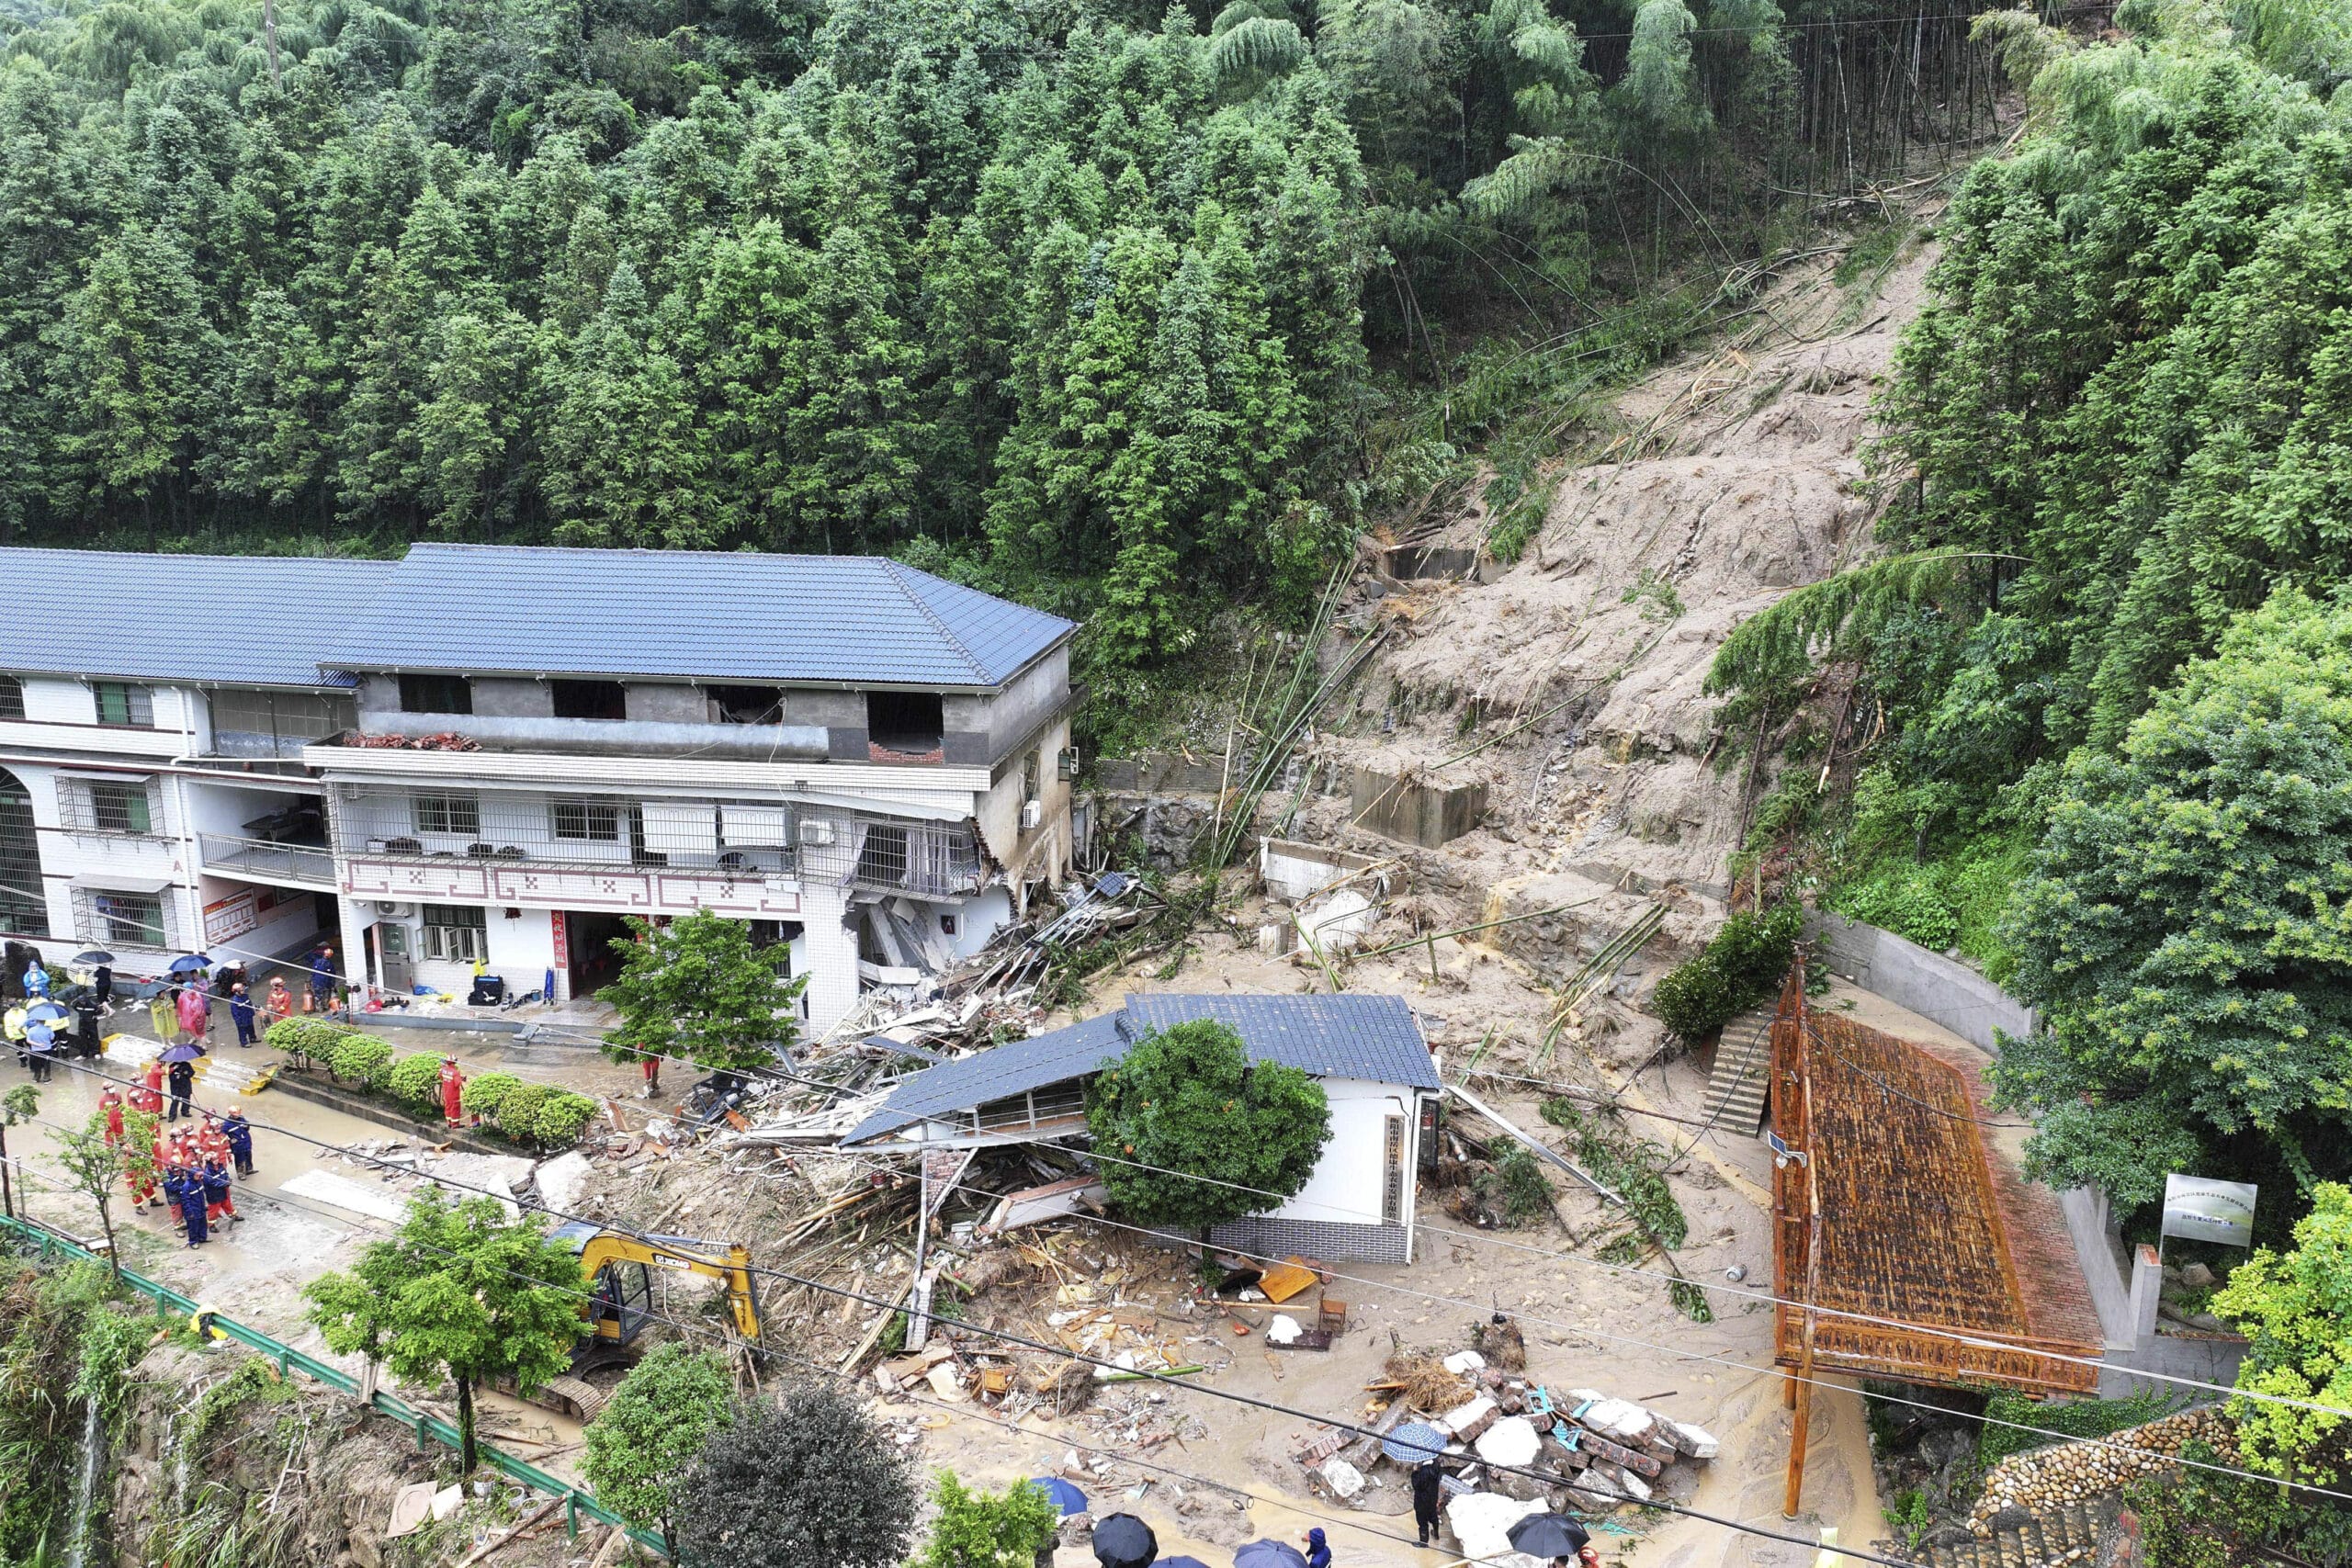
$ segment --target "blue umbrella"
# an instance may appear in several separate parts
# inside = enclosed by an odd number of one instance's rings
[[[1153,1568],[1208,1568],[1208,1565],[1193,1557],[1181,1555],[1159,1558]]]
[[[1118,1513],[1099,1521],[1093,1529],[1091,1542],[1094,1554],[1103,1568],[1150,1568],[1157,1555],[1157,1537],[1142,1520],[1131,1514]]]
[[[183,1042],[166,1047],[160,1055],[158,1060],[167,1064],[200,1059],[205,1054],[201,1047],[192,1043]]]
[[[70,1017],[70,1010],[59,1003],[44,1000],[34,1004],[26,1010],[24,1021],[28,1025],[62,1021]]]
[[[1431,1425],[1420,1422],[1405,1422],[1396,1427],[1383,1439],[1381,1451],[1385,1457],[1403,1464],[1415,1465],[1441,1457],[1449,1442],[1447,1436]]]
[[[212,964],[208,955],[199,953],[182,955],[173,960],[168,966],[168,972],[175,975],[181,975],[209,971]]]
[[[1056,1503],[1063,1517],[1089,1511],[1089,1502],[1082,1491],[1068,1481],[1056,1477],[1034,1477],[1029,1483],[1042,1491],[1050,1502]]]
[[[1235,1568],[1306,1568],[1304,1554],[1286,1542],[1269,1539],[1262,1539],[1242,1546],[1235,1553]]]

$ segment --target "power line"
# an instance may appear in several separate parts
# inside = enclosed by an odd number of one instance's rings
[[[1091,1367],[1320,1425],[1361,1438],[1385,1437],[1374,1429],[1238,1392],[1189,1383],[1159,1372],[1141,1371],[999,1329],[964,1323],[962,1330]],[[1642,1505],[1812,1551],[1819,1542],[1652,1498]],[[771,1268],[750,1266],[747,1271],[894,1312],[902,1310],[897,1302],[885,1302],[852,1290]],[[1487,1472],[1519,1475],[1546,1486],[1571,1484],[1566,1477],[1529,1466],[1505,1465],[1481,1460]],[[657,1246],[649,1235],[597,1220],[543,1207],[543,1212],[557,1219],[590,1224]],[[1844,1551],[1844,1555],[1887,1568],[1913,1568],[1896,1560],[1860,1551]],[[499,1195],[485,1189],[435,1176],[429,1179],[441,1185],[496,1199]],[[266,1123],[254,1124],[298,1141],[334,1149],[322,1141]]]
[[[1521,1312],[1518,1315],[1576,1334],[1628,1345],[1676,1359],[1702,1361],[1750,1372],[1768,1371],[1750,1363],[1703,1353],[1674,1349],[1630,1336],[1617,1335],[1586,1325],[1566,1323],[1536,1314]],[[755,1266],[749,1266],[748,1272],[784,1280],[797,1286],[860,1302],[893,1313],[908,1310],[895,1301],[885,1301],[845,1289],[771,1268]],[[1331,1277],[1377,1289],[1386,1289],[1396,1294],[1413,1296],[1428,1302],[1441,1302],[1483,1313],[1487,1308],[1465,1298],[1448,1296],[1381,1282],[1331,1269]],[[2143,1456],[2146,1451],[2104,1438],[2085,1438],[2055,1430],[1988,1416],[1979,1418],[1991,1423],[2066,1442],[2079,1442]],[[1117,1368],[1115,1363],[1106,1362],[998,1330],[987,1329],[967,1324],[963,1325],[967,1330],[984,1334],[1047,1353],[1095,1366],[1125,1371],[1132,1369]],[[1298,1416],[1305,1419],[1324,1421],[1328,1418],[1222,1390],[1201,1388],[1201,1392],[1218,1397],[1237,1399]],[[2253,1481],[2273,1481],[2277,1478],[2233,1467],[2181,1459],[2179,1463]],[[266,1123],[255,1123],[256,1128],[264,1128],[292,1139],[350,1156],[351,1150]],[[552,1209],[543,1210],[557,1218],[592,1224],[650,1242],[643,1234],[606,1224],[604,1221],[584,1216],[567,1214]],[[2280,1396],[2248,1393],[2244,1396],[2307,1407],[2324,1414],[2337,1415],[2346,1414],[2324,1405],[2312,1404]],[[489,1190],[439,1177],[426,1177],[441,1185],[486,1196],[500,1197]],[[1110,1228],[1126,1230],[1156,1240],[1164,1239],[1161,1233],[1098,1218],[1097,1223]],[[1887,1403],[1904,1404],[1922,1409],[1938,1410],[1943,1407],[1896,1396],[1874,1396],[1884,1398]],[[1804,1378],[1789,1373],[1793,1380],[1813,1386],[1835,1390],[1842,1386],[1819,1378]],[[2338,1493],[2314,1487],[2307,1489],[2317,1495],[2352,1501],[2352,1493]],[[1235,1255],[1268,1262],[1278,1261],[1269,1256],[1250,1254],[1239,1249],[1227,1248]],[[864,1156],[852,1153],[849,1157],[863,1158],[872,1167],[879,1163],[872,1156]],[[1140,1374],[1165,1382],[1174,1381],[1146,1373]],[[1530,1471],[1525,1472],[1541,1479],[1543,1473]],[[1350,1427],[1362,1435],[1366,1429]],[[962,1188],[964,1183],[956,1182],[950,1185]],[[1198,1385],[1179,1384],[1176,1386],[1193,1387]],[[382,1166],[389,1162],[370,1161]],[[2234,1394],[2240,1391],[2226,1390]],[[965,1190],[976,1190],[966,1186]],[[1549,1256],[1574,1256],[1545,1254]]]
[[[1505,1249],[1623,1276],[1653,1280],[1669,1286],[1683,1285],[1713,1294],[1949,1340],[1969,1348],[2011,1354],[2018,1348],[2012,1343],[1976,1336],[1947,1325],[1928,1325],[1821,1304],[1722,1282],[1715,1282],[1509,1240],[1491,1232],[1464,1232],[1424,1222],[1417,1227],[1435,1235],[1491,1244]],[[2324,1404],[2173,1374],[2132,1370],[2133,1377],[2216,1394],[2274,1403],[2332,1416],[2352,1415]],[[1085,1157],[1130,1167],[1283,1202],[1286,1195],[1211,1177],[1127,1159],[1090,1147]],[[2098,1369],[2107,1364],[2099,1359],[2039,1348],[2032,1353],[2051,1360]],[[1005,1143],[1063,1149],[1056,1139],[1011,1137]],[[865,1153],[834,1148],[834,1155]],[[911,1152],[875,1150],[875,1155]]]

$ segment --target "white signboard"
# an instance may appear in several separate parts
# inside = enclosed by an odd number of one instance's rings
[[[2250,1248],[2257,1189],[2255,1185],[2172,1174],[2167,1176],[2161,1226],[2162,1235]]]

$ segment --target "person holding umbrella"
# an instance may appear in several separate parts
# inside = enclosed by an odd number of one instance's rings
[[[90,984],[101,1009],[110,1004],[113,978],[112,966],[116,960],[115,955],[107,950],[91,949],[77,954],[73,962],[76,966],[86,967],[92,971]]]
[[[1428,1548],[1441,1529],[1440,1501],[1442,1495],[1442,1472],[1435,1459],[1431,1458],[1414,1468],[1411,1476],[1411,1494],[1414,1514],[1421,1547]]]
[[[1550,1559],[1556,1568],[1565,1568],[1573,1562],[1589,1568],[1598,1568],[1599,1551],[1590,1544],[1589,1531],[1577,1520],[1558,1513],[1544,1513],[1527,1516],[1509,1527],[1507,1537],[1513,1549],[1527,1555]]]
[[[167,1121],[175,1122],[184,1117],[192,1117],[193,1061],[202,1055],[200,1049],[192,1044],[182,1043],[167,1047],[164,1055],[166,1058],[170,1100]]]

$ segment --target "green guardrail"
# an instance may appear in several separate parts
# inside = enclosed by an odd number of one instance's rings
[[[123,1268],[119,1277],[136,1292],[154,1301],[158,1314],[203,1313],[208,1325],[270,1359],[283,1379],[297,1371],[349,1395],[360,1395],[359,1382],[334,1366],[210,1309],[166,1285]],[[563,1498],[568,1536],[577,1538],[582,1517],[627,1529],[633,1540],[661,1554],[664,1544],[658,1535],[632,1527],[584,1490],[478,1438],[476,1448],[482,1461],[537,1492]],[[421,1450],[432,1439],[455,1451],[462,1447],[457,1427],[413,1407],[379,1387],[365,1400],[371,1410],[412,1430]],[[42,1224],[20,1217],[0,1214],[0,1234],[11,1234],[37,1247],[43,1258],[60,1255],[104,1263],[105,1256]]]

